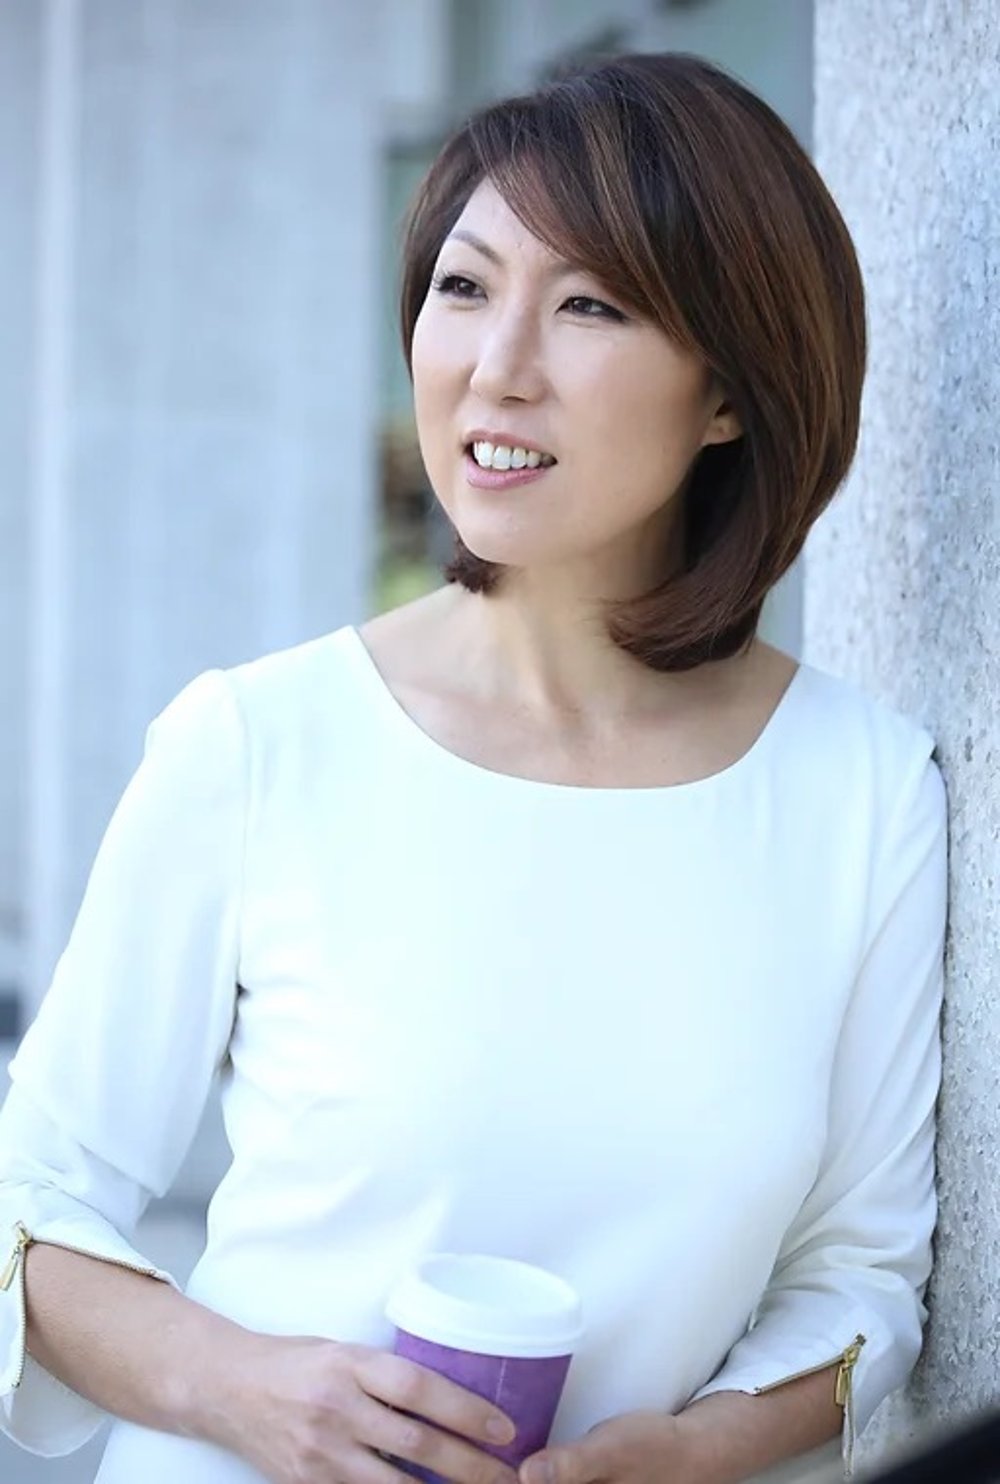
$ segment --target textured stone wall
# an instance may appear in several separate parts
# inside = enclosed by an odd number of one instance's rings
[[[946,1076],[940,1111],[940,1221],[927,1348],[910,1389],[888,1402],[873,1426],[869,1455],[954,1417],[1000,1401],[1000,637],[1000,12],[994,0],[816,0],[816,158],[855,236],[868,286],[871,351],[860,452],[849,482],[813,535],[806,563],[805,654],[813,662],[850,677],[927,724],[937,738],[951,803],[952,881],[946,1022]]]

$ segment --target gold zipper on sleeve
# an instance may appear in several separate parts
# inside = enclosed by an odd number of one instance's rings
[[[9,1291],[15,1279],[19,1278],[22,1319],[22,1329],[26,1333],[25,1252],[36,1240],[22,1222],[16,1221],[13,1228],[15,1239],[13,1248],[0,1276],[0,1292]],[[49,1242],[42,1238],[43,1244],[52,1246],[132,1271],[162,1281],[161,1273],[157,1269],[107,1257],[89,1250],[60,1242]],[[18,1371],[12,1383],[14,1390],[21,1385],[25,1367],[26,1345],[23,1341]]]
[[[775,1390],[784,1385],[828,1369],[832,1366],[837,1366],[835,1382],[835,1403],[844,1409],[844,1452],[845,1474],[849,1476],[852,1472],[854,1446],[853,1389],[853,1372],[867,1338],[860,1332],[851,1343],[837,1356],[820,1364],[784,1377],[779,1380],[754,1389],[754,1394],[760,1395]]]
[[[853,1372],[863,1347],[866,1342],[864,1335],[858,1334],[855,1339],[844,1351],[838,1368],[835,1389],[835,1402],[844,1409],[845,1442],[844,1453],[845,1475],[850,1476],[853,1470],[853,1456],[855,1442],[853,1404]]]
[[[26,1300],[24,1267],[24,1255],[32,1240],[31,1235],[22,1222],[18,1221],[14,1224],[15,1245],[0,1277],[0,1291],[8,1291],[17,1277],[19,1281],[21,1324],[21,1341],[17,1372],[12,1381],[13,1388],[17,1389],[22,1381],[25,1368],[27,1351],[26,1342]]]
[[[22,1222],[18,1221],[14,1224],[15,1244],[10,1256],[0,1276],[0,1290],[5,1292],[9,1290],[19,1269],[23,1262],[24,1254],[32,1239],[30,1234]]]

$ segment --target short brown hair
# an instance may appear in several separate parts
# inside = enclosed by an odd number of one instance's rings
[[[628,307],[654,321],[713,371],[741,419],[742,437],[699,452],[683,492],[684,567],[646,595],[607,604],[609,635],[624,648],[657,670],[682,670],[736,653],[753,639],[765,596],[799,554],[809,530],[847,473],[856,446],[865,359],[864,294],[855,251],[842,217],[811,161],[781,118],[741,83],[698,57],[667,53],[625,55],[575,68],[530,94],[500,101],[475,114],[447,139],[411,205],[404,240],[400,325],[408,368],[414,328],[442,244],[477,185],[488,178],[529,230],[554,251],[593,273]],[[474,591],[490,592],[504,568],[473,555],[456,532],[454,557],[444,575]]]

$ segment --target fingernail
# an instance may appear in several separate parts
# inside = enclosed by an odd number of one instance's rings
[[[499,1443],[507,1443],[513,1441],[516,1433],[512,1423],[504,1417],[491,1417],[486,1424],[486,1430],[489,1437]]]

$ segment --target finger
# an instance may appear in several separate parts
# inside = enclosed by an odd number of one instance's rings
[[[378,1451],[392,1458],[415,1464],[457,1484],[517,1484],[517,1477],[514,1471],[477,1447],[436,1427],[422,1418],[399,1412],[368,1399],[356,1417],[356,1436]]]
[[[519,1473],[520,1484],[601,1484],[608,1476],[603,1464],[599,1448],[588,1444],[586,1439],[576,1445],[546,1449],[534,1454],[523,1464]]]
[[[342,1460],[338,1461],[338,1484],[398,1484],[407,1477],[387,1459],[383,1460],[377,1455],[363,1448],[356,1448],[348,1452]]]
[[[481,1443],[505,1445],[513,1441],[515,1431],[513,1422],[494,1406],[459,1385],[416,1363],[385,1352],[376,1353],[362,1361],[356,1372],[360,1383],[369,1396],[390,1406],[425,1419],[436,1426]]]
[[[411,1478],[396,1467],[391,1458],[382,1459],[379,1455],[359,1446],[351,1450],[338,1465],[337,1484],[403,1484]]]

